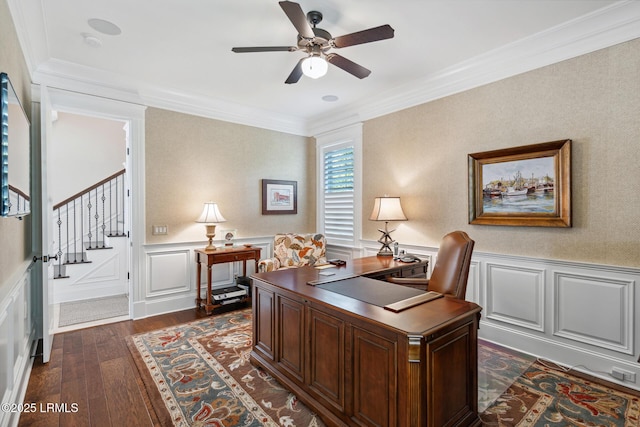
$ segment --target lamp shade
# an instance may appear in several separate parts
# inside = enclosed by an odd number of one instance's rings
[[[405,221],[407,218],[402,209],[400,201],[400,197],[388,197],[376,197],[374,201],[374,207],[369,219],[375,221]]]
[[[315,55],[304,59],[301,65],[302,71],[306,76],[316,79],[323,76],[327,73],[328,67],[326,60],[320,57]]]
[[[201,223],[219,223],[227,221],[222,215],[218,207],[217,203],[211,202],[206,202],[203,209],[202,213],[196,222]]]

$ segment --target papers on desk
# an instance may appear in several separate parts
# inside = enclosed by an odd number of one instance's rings
[[[322,271],[317,274],[320,276],[330,276],[335,275],[335,272],[329,271]]]
[[[318,264],[313,267],[319,270],[321,270],[331,268],[336,268],[336,266],[328,263],[326,264]]]

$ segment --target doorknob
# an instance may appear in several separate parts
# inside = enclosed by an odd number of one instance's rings
[[[58,255],[56,254],[55,256],[47,255],[49,256],[45,255],[40,257],[35,256],[33,257],[33,261],[34,263],[38,261],[39,260],[41,260],[46,263],[50,261],[51,259],[58,260]]]

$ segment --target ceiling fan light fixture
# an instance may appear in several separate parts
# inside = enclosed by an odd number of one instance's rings
[[[322,57],[313,55],[314,56],[310,56],[303,61],[301,65],[303,74],[311,78],[315,79],[319,78],[323,76],[327,73],[328,68],[328,64],[326,60]]]

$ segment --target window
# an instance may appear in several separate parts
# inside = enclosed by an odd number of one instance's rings
[[[359,125],[316,138],[318,142],[318,190],[318,227],[326,237],[329,244],[342,245],[356,247],[359,239],[360,230],[359,226],[360,222],[360,166],[361,126]]]
[[[327,238],[334,241],[345,240],[350,242],[354,240],[354,146],[347,147],[325,152],[324,157],[324,209],[323,213],[324,225],[324,233]]]

